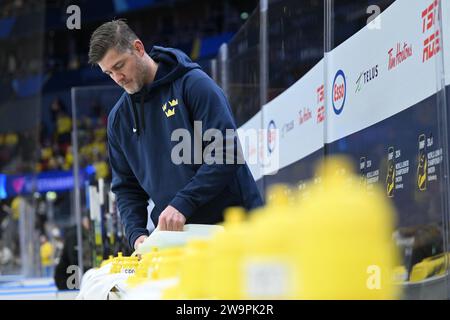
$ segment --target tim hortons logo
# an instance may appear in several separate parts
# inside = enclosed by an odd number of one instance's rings
[[[396,47],[396,51],[394,53],[394,48],[391,48],[388,52],[389,57],[388,66],[388,70],[390,70],[396,67],[407,59],[412,56],[413,52],[412,45],[408,45],[407,43],[403,43],[402,47],[401,43],[397,43]]]

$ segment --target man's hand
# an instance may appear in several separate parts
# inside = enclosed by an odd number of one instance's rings
[[[166,231],[182,231],[186,220],[185,216],[176,209],[173,207],[169,205],[162,212],[159,217],[158,226],[161,231],[165,230]]]
[[[144,235],[141,235],[141,236],[137,238],[134,244],[134,249],[137,250],[138,246],[143,243],[148,236]]]

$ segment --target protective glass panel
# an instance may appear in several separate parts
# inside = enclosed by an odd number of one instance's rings
[[[39,209],[39,204],[43,202],[39,181],[41,150],[39,146],[42,141],[41,133],[44,128],[41,123],[42,88],[45,80],[45,69],[43,61],[44,43],[45,13],[46,6],[45,2],[36,3],[28,8],[21,2],[4,1],[0,3],[0,163],[0,277],[12,275],[38,276],[43,273],[39,253],[40,234],[49,236],[49,229],[44,226],[46,218]]]
[[[227,86],[228,90],[227,94],[238,126],[242,125],[260,110],[260,89],[259,84],[260,76],[259,53],[260,25],[260,15],[259,8],[256,8],[250,16],[245,24],[228,44],[228,56],[226,61],[226,65],[228,77]]]
[[[325,82],[327,98],[327,116],[325,142],[327,155],[344,154],[350,157],[362,177],[364,186],[369,189],[375,184],[381,185],[387,198],[391,200],[397,210],[397,225],[393,236],[401,252],[401,263],[395,271],[405,299],[448,298],[446,286],[446,266],[448,210],[448,147],[446,106],[443,87],[443,69],[441,15],[439,11],[439,1],[380,0],[376,1],[326,1],[326,60],[327,70]]]
[[[115,206],[114,198],[110,191],[111,174],[109,164],[107,145],[107,122],[109,113],[123,93],[121,88],[114,86],[98,86],[94,87],[82,87],[72,88],[72,119],[77,125],[73,135],[73,147],[74,171],[79,180],[75,180],[75,196],[75,210],[74,219],[79,213],[82,227],[80,235],[83,240],[83,263],[78,265],[85,271],[91,267],[97,266],[110,255],[115,255],[119,252],[125,254],[130,253],[124,235],[122,225]]]
[[[275,183],[285,183],[300,189],[304,188],[306,182],[314,176],[315,167],[324,155],[323,143],[324,105],[323,68],[323,61],[324,25],[323,21],[324,9],[323,1],[310,0],[306,1],[269,1],[267,17],[268,43],[268,105],[263,109],[264,129],[268,130],[272,127],[277,129],[279,146],[273,143],[270,154],[277,153],[280,163],[278,173],[263,177],[266,190]]]

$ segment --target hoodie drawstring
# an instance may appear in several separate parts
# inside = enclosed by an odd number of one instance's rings
[[[133,116],[133,132],[137,134],[139,137],[141,129],[145,131],[145,124],[144,109],[145,97],[147,93],[147,88],[144,86],[141,93],[140,106],[140,110],[137,109],[136,104],[133,98],[130,99],[131,101]],[[139,118],[139,114],[140,112],[140,116]]]
[[[137,134],[139,137],[140,132],[139,127],[138,114],[136,106],[134,101],[132,100],[134,99],[130,99],[131,101],[133,116],[133,132]]]

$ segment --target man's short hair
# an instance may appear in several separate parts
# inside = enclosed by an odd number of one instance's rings
[[[91,36],[88,56],[90,64],[96,64],[101,61],[109,49],[114,48],[119,52],[122,53],[132,49],[134,40],[139,39],[127,24],[124,19],[120,19],[104,23],[95,30]]]

